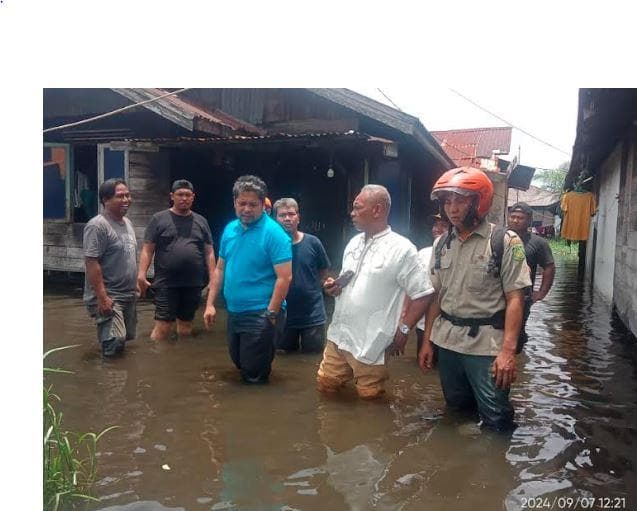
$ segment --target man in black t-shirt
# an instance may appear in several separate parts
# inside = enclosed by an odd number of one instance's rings
[[[275,219],[292,238],[292,268],[293,276],[286,299],[287,305],[287,322],[284,330],[277,334],[277,348],[290,352],[300,350],[305,353],[321,353],[325,343],[325,328],[326,316],[322,288],[322,284],[326,278],[330,262],[323,245],[317,237],[298,230],[300,219],[298,202],[291,198],[284,198],[275,202],[273,209]]]
[[[215,268],[215,259],[210,228],[206,219],[191,210],[195,196],[192,184],[186,180],[178,180],[173,183],[170,198],[173,203],[171,208],[154,214],[146,230],[139,264],[138,283],[143,297],[149,286],[154,292],[155,314],[155,323],[150,339],[157,341],[167,337],[176,319],[177,334],[181,336],[192,334],[192,321],[200,302],[202,289],[207,285]],[[154,255],[154,277],[152,288],[147,279],[147,272]]]
[[[525,298],[525,305],[523,322],[518,342],[518,353],[528,340],[525,328],[532,304],[543,299],[548,293],[553,283],[555,272],[555,266],[552,252],[547,240],[533,233],[529,233],[528,229],[532,219],[533,211],[527,203],[518,202],[509,209],[508,228],[516,232],[520,237],[524,244],[527,263],[529,267],[532,285],[529,294]],[[539,290],[533,291],[538,264],[543,268],[541,284]]]

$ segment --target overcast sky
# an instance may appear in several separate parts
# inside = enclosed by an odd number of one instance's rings
[[[514,128],[512,132],[511,157],[520,149],[521,163],[530,166],[552,168],[569,159],[574,141],[577,118],[577,108],[578,88],[553,85],[542,86],[506,85],[505,81],[516,82],[503,75],[498,85],[453,85],[453,89],[518,127],[568,153],[563,153],[535,140]],[[380,86],[381,90],[403,111],[419,118],[429,131],[482,127],[507,126],[504,122],[485,112],[456,94],[449,87],[414,84],[409,86]],[[353,90],[391,106],[390,102],[374,87],[360,87]],[[478,76],[475,81],[485,81]]]

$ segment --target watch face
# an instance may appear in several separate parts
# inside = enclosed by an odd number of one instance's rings
[[[400,331],[404,334],[408,334],[410,329],[409,328],[407,325],[403,324],[402,323],[399,327]]]

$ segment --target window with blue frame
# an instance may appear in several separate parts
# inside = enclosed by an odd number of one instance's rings
[[[110,178],[126,178],[126,169],[127,161],[126,152],[121,150],[112,150],[105,145],[81,143],[71,145],[67,144],[45,143],[43,147],[43,219],[62,220],[85,223],[99,212],[98,195],[98,184]]]

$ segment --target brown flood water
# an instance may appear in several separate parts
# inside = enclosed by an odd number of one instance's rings
[[[277,354],[269,387],[242,386],[227,353],[223,315],[212,333],[202,331],[201,313],[196,320],[198,334],[192,338],[157,344],[148,339],[152,324],[152,304],[143,301],[139,306],[138,339],[128,344],[125,357],[112,361],[101,361],[93,325],[82,304],[80,289],[44,290],[44,349],[77,343],[82,347],[52,355],[46,365],[74,370],[76,374],[47,376],[61,400],[67,429],[95,432],[112,425],[120,426],[101,440],[95,494],[102,500],[88,509],[108,511],[227,510],[491,510],[552,509],[606,509],[616,503],[618,509],[637,509],[637,380],[632,340],[613,326],[608,306],[575,281],[576,264],[559,262],[556,283],[547,300],[534,306],[528,329],[531,339],[519,361],[520,375],[511,392],[519,427],[510,438],[478,431],[471,417],[446,414],[436,371],[423,375],[416,365],[414,338],[408,344],[408,355],[392,361],[389,396],[381,402],[361,402],[350,387],[337,398],[322,398],[313,388],[319,356]]]

